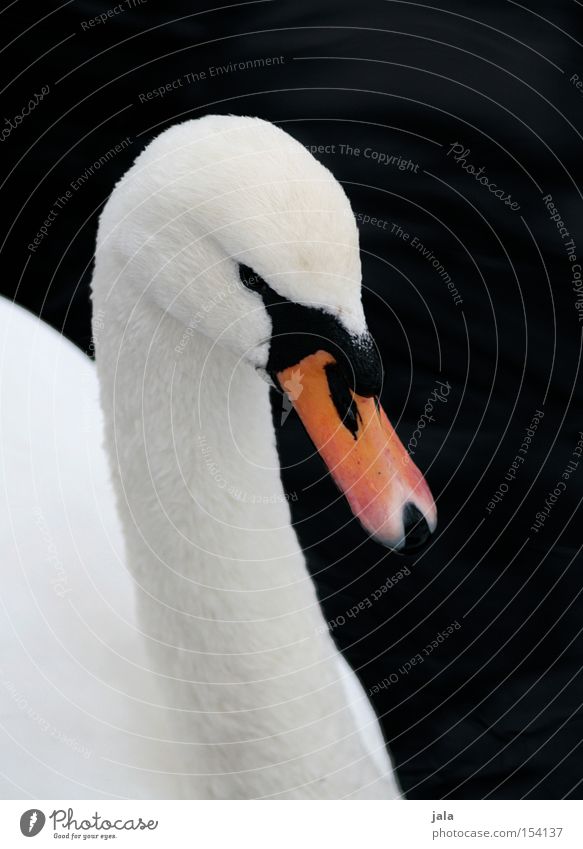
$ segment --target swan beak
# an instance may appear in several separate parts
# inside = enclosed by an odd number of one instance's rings
[[[363,526],[377,541],[390,548],[406,553],[423,545],[437,526],[437,513],[435,503],[423,476],[411,459],[376,398],[357,395],[349,386],[334,358],[327,352],[319,351],[301,360],[297,365],[277,373],[278,381],[290,400],[334,480],[347,499],[352,510]]]

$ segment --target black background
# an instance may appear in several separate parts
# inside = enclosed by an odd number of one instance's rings
[[[423,431],[415,456],[437,499],[441,525],[435,542],[417,557],[399,558],[367,540],[315,458],[295,415],[279,431],[284,483],[293,496],[292,511],[328,620],[345,619],[332,633],[368,690],[386,678],[396,681],[372,696],[404,788],[411,798],[580,798],[583,778],[582,724],[583,584],[579,509],[583,469],[576,467],[538,532],[532,526],[569,462],[583,426],[580,372],[581,327],[565,244],[545,208],[542,197],[550,192],[583,258],[581,189],[583,96],[570,79],[583,73],[583,10],[578,2],[456,2],[420,3],[342,0],[253,2],[216,8],[185,2],[141,2],[86,30],[81,24],[116,5],[97,1],[34,5],[17,0],[0,14],[3,46],[2,119],[12,117],[45,85],[50,92],[0,145],[2,164],[2,293],[39,314],[85,350],[90,351],[89,283],[97,216],[115,182],[154,135],[179,120],[214,112],[257,115],[275,122],[306,144],[331,146],[318,156],[343,184],[356,212],[380,219],[382,225],[360,224],[366,313],[386,366],[383,403],[406,445],[439,379],[451,386],[446,402],[434,402],[434,420]],[[70,195],[34,252],[28,248],[56,201],[85,170],[127,136],[131,141]],[[520,204],[516,212],[492,195],[447,154],[455,141],[470,149],[469,161]],[[490,514],[486,508],[507,474],[537,408],[545,413],[515,479]],[[428,259],[392,231],[395,223],[433,252],[456,286],[462,301],[456,304],[445,282]],[[140,94],[202,70],[208,79],[176,87],[163,98],[140,102]],[[268,57],[284,57],[278,64],[209,76],[209,67]],[[405,565],[411,571],[369,608],[346,615]],[[409,672],[404,665],[455,621],[461,626]],[[402,155],[419,166],[413,171],[380,164],[363,151]],[[360,155],[348,154],[341,144],[360,148]]]

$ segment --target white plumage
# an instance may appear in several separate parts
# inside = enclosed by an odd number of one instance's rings
[[[271,325],[260,298],[237,280],[237,260],[254,268],[285,298],[329,311],[352,335],[364,334],[357,229],[347,199],[332,175],[282,130],[257,119],[213,116],[172,127],[147,148],[116,188],[101,217],[93,282],[94,330],[107,451],[125,539],[123,551],[102,456],[93,369],[64,343],[47,342],[42,362],[31,356],[30,368],[46,372],[62,408],[57,412],[42,388],[51,415],[33,434],[13,428],[9,436],[32,464],[12,505],[40,503],[37,513],[20,524],[12,551],[16,575],[12,603],[23,606],[15,629],[12,613],[5,612],[3,657],[20,657],[4,674],[17,688],[25,686],[19,663],[26,664],[27,699],[42,706],[45,719],[92,751],[90,756],[37,725],[32,753],[26,755],[22,732],[34,722],[0,681],[10,780],[17,774],[25,792],[43,797],[56,776],[66,797],[111,795],[213,798],[391,798],[398,795],[375,720],[353,679],[347,698],[342,679],[347,673],[327,632],[294,530],[281,484],[266,381],[259,376],[267,363]],[[373,737],[374,758],[363,741],[349,702],[358,703]],[[67,591],[61,597],[55,589],[55,570],[64,571]],[[6,478],[13,487],[18,474],[13,466]],[[30,623],[24,650],[17,644]]]

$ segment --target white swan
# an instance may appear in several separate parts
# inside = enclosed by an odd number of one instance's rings
[[[138,616],[166,694],[174,709],[173,731],[188,744],[183,751],[184,794],[202,798],[386,798],[391,790],[363,747],[338,678],[334,646],[327,633],[293,528],[280,480],[267,384],[258,371],[286,389],[314,442],[363,525],[386,544],[398,548],[423,540],[436,525],[435,506],[424,480],[408,457],[374,397],[380,391],[381,369],[362,311],[358,233],[349,202],[337,181],[300,144],[274,125],[254,118],[211,116],[174,126],[152,142],[118,184],[101,216],[93,281],[94,333],[108,450],[126,542],[127,562],[136,582]]]
[[[354,360],[359,383],[371,379],[372,354],[353,345],[365,327],[360,304],[357,234],[347,200],[332,176],[286,135],[265,122],[240,118],[210,118],[178,126],[154,141],[115,191],[101,221],[94,288],[95,329],[110,453],[133,581],[124,568],[124,547],[107,472],[94,366],[46,325],[16,307],[0,301],[1,376],[0,435],[0,548],[5,576],[0,602],[0,798],[396,797],[398,793],[371,708],[328,636],[293,532],[279,477],[266,385],[248,365],[269,369],[269,358],[303,352],[294,321],[317,322],[316,332],[348,371],[339,346]],[[391,474],[386,436],[357,420],[357,438],[340,421],[317,357],[307,355],[298,374],[282,376],[308,426],[358,513],[387,542],[402,545],[402,503],[412,500],[433,528],[435,516],[430,498],[401,453]],[[289,302],[278,316],[268,292],[250,292],[239,278],[238,262],[261,271],[273,288],[302,305],[314,301],[321,309],[297,312]],[[347,403],[342,380],[328,369],[340,410]],[[391,478],[366,494],[372,469]],[[360,454],[366,474],[354,474],[346,459]],[[312,414],[335,434],[330,440],[315,428]],[[137,591],[140,615],[136,624],[131,600]],[[261,285],[244,269],[246,285]],[[151,671],[145,643],[158,666]],[[365,417],[370,404],[359,399]]]

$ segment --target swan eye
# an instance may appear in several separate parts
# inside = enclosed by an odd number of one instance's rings
[[[241,281],[245,287],[253,291],[263,291],[268,288],[268,284],[251,268],[243,264],[239,264],[239,274]]]

